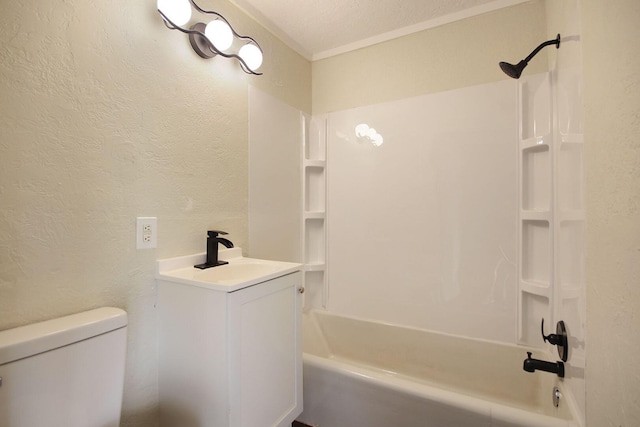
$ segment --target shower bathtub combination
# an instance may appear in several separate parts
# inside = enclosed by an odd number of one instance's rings
[[[325,427],[533,427],[577,427],[567,401],[561,398],[557,408],[552,397],[563,394],[563,382],[555,375],[544,372],[526,373],[522,367],[528,349],[539,356],[546,353],[542,350],[460,337],[417,329],[397,326],[342,316],[319,310],[311,310],[303,315],[304,377],[304,410],[298,420],[310,425]]]

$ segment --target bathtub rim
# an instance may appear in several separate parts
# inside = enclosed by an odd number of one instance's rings
[[[314,355],[309,353],[303,353],[303,363],[314,368],[328,370],[333,373],[341,375],[380,387],[386,388],[396,392],[413,395],[439,404],[453,406],[475,414],[495,420],[507,421],[523,427],[538,425],[540,421],[544,421],[543,427],[579,427],[574,415],[571,411],[572,419],[566,419],[558,418],[543,414],[536,413],[486,400],[477,397],[465,395],[408,379],[392,373],[384,374],[377,371],[343,361]]]

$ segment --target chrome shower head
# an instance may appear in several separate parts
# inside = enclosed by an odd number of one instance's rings
[[[506,62],[500,62],[499,65],[503,72],[509,76],[515,79],[519,79],[524,69],[528,64],[529,61],[543,48],[549,45],[555,44],[558,49],[560,45],[560,34],[558,34],[556,39],[550,40],[545,42],[541,44],[530,53],[525,59],[521,60],[518,64],[514,65]]]

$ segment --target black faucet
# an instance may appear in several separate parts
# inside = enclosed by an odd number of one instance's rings
[[[206,262],[204,264],[200,264],[193,266],[196,268],[205,269],[222,265],[228,264],[227,261],[218,260],[218,246],[219,242],[228,248],[232,248],[234,247],[233,243],[229,240],[218,236],[221,235],[225,235],[229,234],[223,231],[210,230],[208,231],[207,246]]]
[[[564,363],[560,361],[556,362],[549,362],[532,358],[532,352],[527,352],[528,358],[524,360],[523,369],[528,372],[533,372],[539,370],[557,374],[559,378],[565,376],[564,367]]]

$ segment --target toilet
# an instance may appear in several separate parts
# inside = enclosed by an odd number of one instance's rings
[[[117,308],[105,307],[97,309],[20,327],[0,332],[0,427],[32,427],[37,426],[60,427],[119,427],[122,402],[126,348],[127,313]]]

